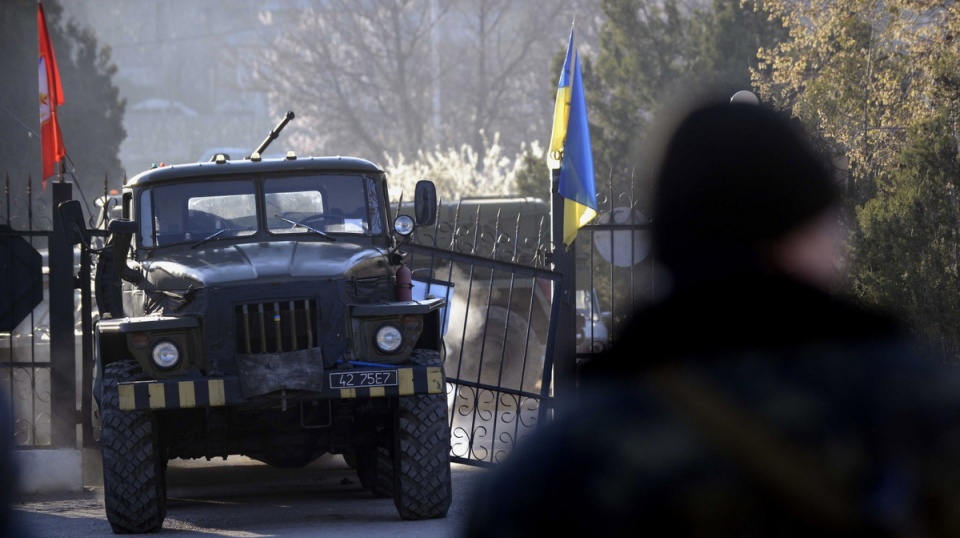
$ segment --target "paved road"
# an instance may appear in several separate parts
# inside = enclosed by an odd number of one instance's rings
[[[371,538],[455,537],[463,521],[473,487],[485,471],[475,467],[453,464],[453,503],[447,518],[424,521],[400,521],[391,499],[376,499],[361,488],[355,474],[339,456],[325,456],[307,467],[293,470],[276,469],[245,458],[232,457],[226,461],[171,461],[168,470],[168,513],[160,535],[183,537],[232,537],[253,538],[266,537],[351,536]],[[68,498],[30,497],[22,499],[17,512],[25,526],[36,538],[114,537],[104,515],[101,488],[94,488]]]

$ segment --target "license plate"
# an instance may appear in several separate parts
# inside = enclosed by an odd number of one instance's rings
[[[398,374],[397,370],[378,370],[376,371],[344,372],[330,373],[330,387],[335,389],[340,388],[365,387],[394,386],[398,385]]]

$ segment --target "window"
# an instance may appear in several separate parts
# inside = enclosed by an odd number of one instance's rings
[[[375,220],[378,226],[372,226],[368,210],[365,178],[356,176],[319,175],[302,177],[269,178],[264,183],[264,191],[268,228],[271,233],[281,234],[292,233],[310,233],[310,228],[328,233],[363,234],[380,233],[379,219]]]
[[[257,229],[255,186],[252,180],[166,185],[145,191],[141,194],[140,213],[143,246],[148,247],[159,247],[185,242],[195,242],[219,233],[219,237],[235,237],[253,235]]]

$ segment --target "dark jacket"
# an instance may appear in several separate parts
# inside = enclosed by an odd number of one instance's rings
[[[716,536],[896,535],[922,528],[920,535],[957,535],[960,510],[960,373],[926,352],[892,319],[796,283],[760,274],[744,274],[681,292],[638,313],[610,353],[585,367],[579,404],[526,439],[479,487],[464,536],[536,536],[557,528],[578,535],[629,536],[664,529],[665,535]]]

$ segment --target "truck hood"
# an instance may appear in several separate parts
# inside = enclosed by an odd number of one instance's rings
[[[147,260],[141,263],[146,280],[160,290],[177,290],[257,281],[261,282],[279,279],[320,279],[361,278],[388,274],[389,267],[386,253],[383,249],[346,242],[306,242],[284,241],[237,244],[221,247],[182,251],[166,254],[160,259]]]

